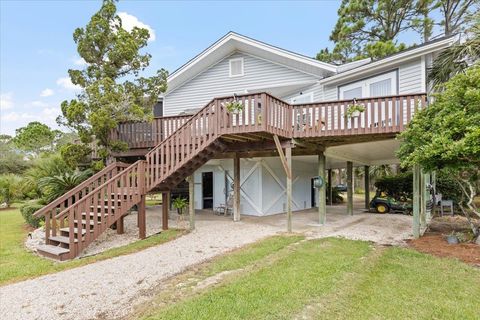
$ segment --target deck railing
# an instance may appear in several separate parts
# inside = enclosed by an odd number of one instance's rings
[[[415,113],[426,105],[426,94],[422,93],[368,98],[355,100],[356,105],[361,105],[366,109],[357,117],[347,117],[347,111],[350,105],[354,104],[354,100],[343,100],[293,105],[265,93],[238,96],[237,98],[245,107],[238,113],[222,112],[222,117],[216,117],[197,119],[198,124],[203,131],[215,124],[220,130],[218,134],[264,131],[286,137],[313,137],[361,134],[369,134],[401,132],[410,121]],[[143,122],[127,123],[120,124],[113,134],[113,139],[118,139],[127,143],[130,148],[151,148],[162,142],[188,121],[193,116],[177,116],[171,117],[155,118],[152,123]],[[225,105],[232,97],[215,98],[209,103],[214,105],[218,104],[217,110],[223,110]]]
[[[399,95],[359,99],[355,101],[349,100],[345,100],[294,105],[292,117],[293,125],[293,137],[312,137],[350,135],[355,134],[372,134],[401,132],[410,121],[415,113],[426,106],[426,94],[413,94],[411,95]],[[365,111],[360,113],[359,117],[352,117],[347,115],[347,109],[354,104],[364,107]]]
[[[57,236],[57,229],[64,227],[64,221],[55,218],[58,213],[78,202],[98,187],[129,166],[130,165],[120,162],[114,162],[106,167],[101,171],[95,174],[83,182],[60,197],[56,199],[34,213],[34,216],[38,218],[45,217],[45,221],[46,241],[51,236]]]
[[[179,116],[171,116],[154,118],[152,122],[126,122],[119,124],[117,128],[111,132],[112,139],[127,142],[129,149],[140,148],[148,148],[158,144],[169,136],[191,117],[191,115],[181,115]]]

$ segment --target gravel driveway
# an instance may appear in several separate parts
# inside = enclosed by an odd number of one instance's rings
[[[260,224],[236,223],[229,221],[197,221],[197,230],[170,242],[132,254],[103,261],[77,268],[6,286],[0,288],[0,312],[2,319],[82,319],[103,318],[110,319],[124,315],[131,311],[134,301],[160,283],[164,279],[182,271],[188,267],[230,250],[255,241],[261,238],[277,233],[277,228]]]
[[[286,221],[285,214],[267,217],[242,217],[242,222],[232,223],[230,219],[201,214],[196,221],[197,229],[193,232],[167,243],[132,254],[103,261],[77,268],[6,286],[0,287],[0,314],[2,319],[110,319],[123,316],[129,313],[135,305],[148,298],[148,294],[165,279],[205,260],[265,237],[285,231]],[[398,215],[381,215],[357,213],[353,216],[346,216],[344,208],[330,208],[331,213],[327,214],[327,225],[320,227],[314,224],[318,217],[316,211],[312,209],[294,213],[294,231],[304,233],[311,237],[341,236],[353,239],[374,241],[384,244],[398,244],[411,236],[411,217]]]

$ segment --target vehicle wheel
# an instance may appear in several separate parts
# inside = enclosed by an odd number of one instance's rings
[[[383,214],[388,213],[390,209],[386,204],[382,203],[378,203],[377,205],[376,203],[376,209],[377,213]]]

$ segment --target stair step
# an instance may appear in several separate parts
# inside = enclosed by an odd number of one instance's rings
[[[60,243],[69,244],[70,242],[70,241],[69,237],[63,236],[54,236],[49,238],[50,241],[55,241]],[[78,239],[74,239],[75,244],[77,241],[78,243]]]
[[[61,256],[69,253],[71,251],[68,249],[57,246],[51,245],[42,245],[38,246],[37,251],[42,254],[51,258],[57,259],[61,260]]]
[[[68,233],[70,232],[70,228],[68,227],[64,227],[66,228],[61,228],[60,231]],[[74,228],[74,233],[77,234],[78,234],[78,228]],[[85,235],[86,234],[86,230],[84,229],[82,229],[82,235]],[[95,230],[90,230],[90,232],[92,232]]]
[[[82,225],[86,225],[87,221],[82,219],[81,221]],[[89,223],[92,227],[94,225],[94,221],[92,220],[90,220]],[[77,224],[78,224],[79,220],[74,220],[74,223]],[[101,224],[103,222],[97,221],[97,224]]]
[[[89,214],[91,218],[91,219],[95,217],[95,213],[91,212]],[[102,214],[101,213],[97,213],[97,218],[102,218]],[[82,212],[82,218],[85,218],[86,217],[86,213],[84,212]],[[107,217],[109,215],[108,213],[104,213],[103,216],[103,217]]]
[[[99,209],[103,208],[108,210],[109,208],[109,206],[105,206],[99,205],[96,206],[92,205],[91,207],[90,205],[90,208],[94,208],[97,207],[95,208]],[[117,208],[114,206],[110,206],[111,209],[114,210]]]

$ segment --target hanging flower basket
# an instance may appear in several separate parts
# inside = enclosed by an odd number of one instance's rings
[[[358,118],[362,112],[363,112],[366,110],[365,106],[361,104],[357,104],[355,98],[353,101],[354,103],[350,105],[348,105],[346,113],[346,117],[351,118]]]
[[[227,102],[225,105],[225,107],[229,113],[238,114],[244,109],[244,108],[243,104],[239,101],[237,99],[236,95],[233,96],[233,101]]]

